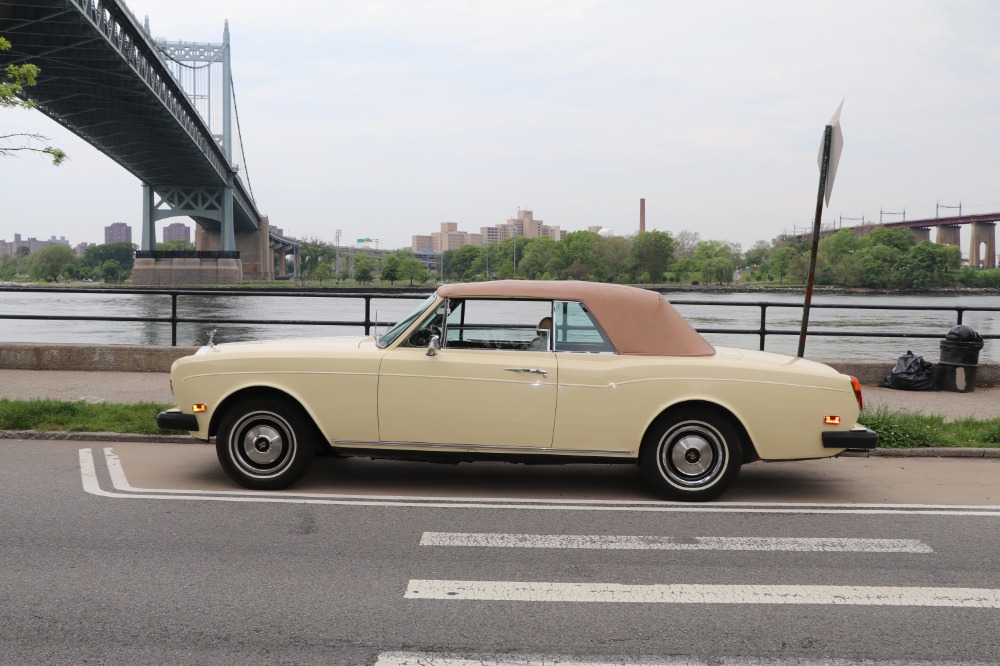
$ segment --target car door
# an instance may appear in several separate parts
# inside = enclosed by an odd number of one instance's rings
[[[538,321],[551,311],[551,303],[486,300],[451,305],[445,319],[428,320],[410,336],[420,344],[398,346],[384,355],[380,370],[378,397],[380,441],[385,444],[407,444],[452,447],[465,450],[519,451],[551,448],[558,386],[557,362],[553,351],[530,344],[539,338]],[[442,346],[431,355],[423,344],[430,337],[420,331],[425,328],[439,336]]]

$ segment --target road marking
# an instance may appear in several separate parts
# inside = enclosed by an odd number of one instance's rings
[[[500,601],[698,604],[783,604],[1000,608],[1000,590],[979,588],[890,587],[802,585],[707,585],[675,584],[631,585],[625,584],[488,581],[410,580],[404,598],[411,599]]]
[[[136,488],[129,484],[119,459],[110,446],[103,451],[113,490],[102,490],[94,472],[89,482],[84,477],[84,489],[94,495],[123,499],[146,499],[254,503],[408,507],[578,511],[676,513],[822,514],[875,515],[911,515],[1000,517],[1000,506],[992,505],[973,506],[965,505],[790,503],[743,503],[735,502],[697,503],[669,502],[657,500],[582,500],[403,496],[395,495],[351,495],[347,494],[250,491],[241,490],[153,489]],[[81,475],[86,477],[85,457],[90,468],[95,468],[94,455],[90,448],[82,448],[79,452],[81,463]]]
[[[391,651],[380,653],[374,666],[600,666],[930,666],[932,662],[936,666],[988,666],[986,662],[976,662],[909,660],[861,660],[722,656],[708,660],[691,657],[623,657],[613,656],[577,657],[566,655],[552,655],[505,653],[447,653]]]
[[[919,540],[907,539],[812,538],[740,537],[696,537],[686,538],[663,536],[573,535],[553,535],[423,532],[420,546],[450,546],[473,547],[634,550],[679,550],[831,552],[903,553],[932,554],[932,548]]]

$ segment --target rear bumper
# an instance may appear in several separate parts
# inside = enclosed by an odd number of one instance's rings
[[[177,409],[173,409],[158,413],[156,420],[157,426],[162,429],[173,430],[182,430],[192,432],[198,431],[200,427],[195,416],[191,414],[183,414]]]
[[[877,447],[878,443],[878,436],[873,430],[866,428],[858,428],[848,431],[826,432],[822,433],[822,443],[824,448],[855,449],[873,449]]]

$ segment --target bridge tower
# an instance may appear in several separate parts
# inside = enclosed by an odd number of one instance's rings
[[[176,64],[178,68],[208,67],[213,63],[222,63],[221,133],[213,135],[223,149],[228,164],[226,185],[221,188],[213,188],[181,186],[155,192],[149,184],[143,183],[144,194],[142,250],[155,250],[155,222],[172,216],[189,216],[215,220],[219,223],[218,236],[218,249],[224,252],[236,251],[233,206],[233,190],[237,169],[233,159],[232,93],[230,38],[229,25],[225,21],[222,44],[156,40],[157,47],[166,62]],[[200,101],[208,104],[207,111],[200,109],[211,126],[211,85],[200,95],[195,91],[187,91],[196,103]],[[148,16],[143,27],[150,34]]]

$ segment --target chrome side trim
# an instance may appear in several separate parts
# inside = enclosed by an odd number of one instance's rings
[[[519,373],[530,373],[539,374],[543,376],[543,378],[547,378],[549,372],[546,370],[534,368],[504,368],[504,371]]]
[[[511,446],[495,445],[450,444],[388,441],[334,440],[332,445],[386,447],[404,447],[426,449],[437,449],[461,451],[506,452],[535,452],[574,455],[610,455],[632,457],[636,454],[634,450],[601,450],[579,449],[567,449],[548,447]]]

